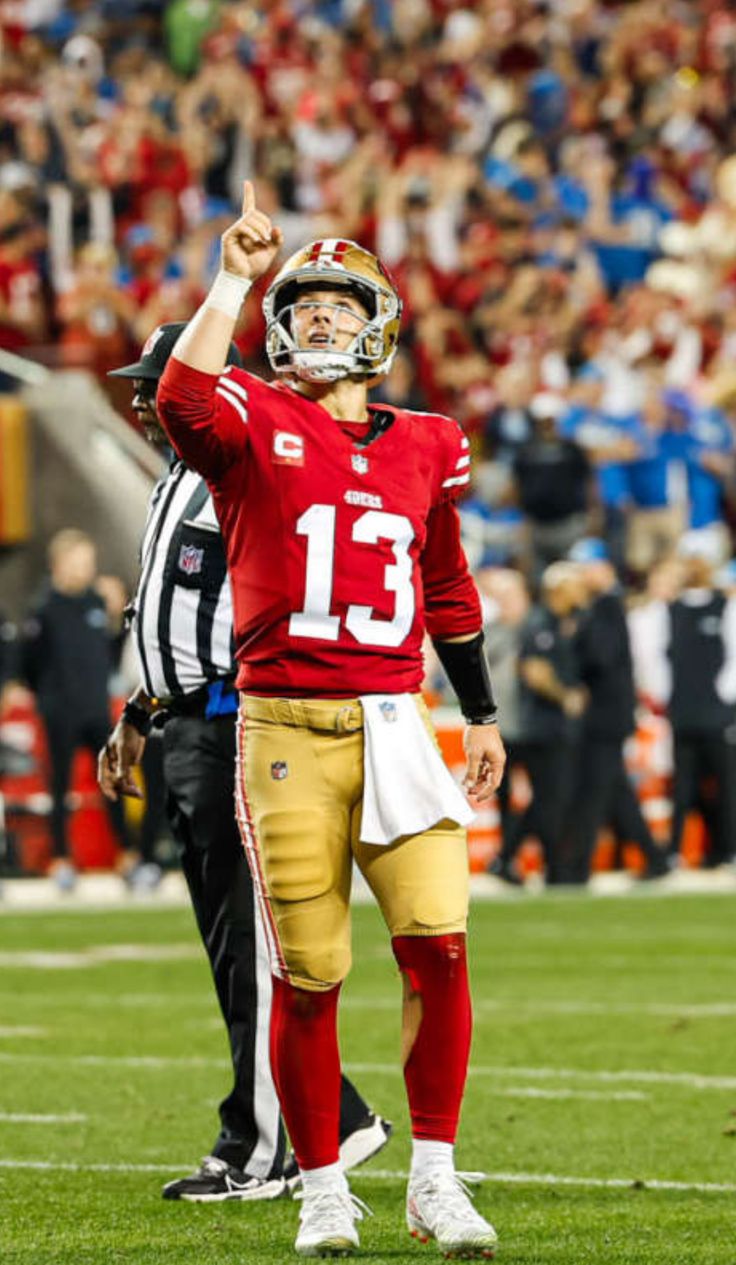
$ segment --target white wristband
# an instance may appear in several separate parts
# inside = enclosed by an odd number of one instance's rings
[[[221,269],[217,274],[209,292],[204,302],[205,307],[217,309],[230,317],[234,320],[238,318],[243,303],[252,285],[251,280]]]

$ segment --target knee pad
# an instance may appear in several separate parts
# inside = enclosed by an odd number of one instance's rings
[[[281,906],[278,919],[278,927],[280,946],[289,979],[296,987],[312,991],[323,991],[334,987],[342,982],[349,972],[352,960],[348,928],[336,928],[330,934],[329,919],[320,916],[320,910],[307,906]]]

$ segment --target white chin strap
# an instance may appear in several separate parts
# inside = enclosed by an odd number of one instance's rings
[[[348,376],[356,371],[355,358],[351,353],[332,350],[321,351],[305,349],[293,349],[290,358],[291,366],[301,380],[319,382],[335,381]]]

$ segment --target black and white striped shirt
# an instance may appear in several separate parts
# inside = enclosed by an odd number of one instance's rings
[[[145,690],[151,697],[164,698],[190,693],[212,681],[233,674],[234,661],[232,600],[223,544],[211,497],[203,479],[178,460],[156,487],[152,497],[141,549],[141,573],[134,605],[133,635]]]

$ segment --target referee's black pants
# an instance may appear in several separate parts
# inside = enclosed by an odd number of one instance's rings
[[[221,1129],[211,1153],[256,1177],[280,1176],[283,1166],[285,1145],[275,1089],[268,1068],[268,1032],[271,998],[271,979],[260,916],[235,817],[235,714],[208,720],[198,716],[171,716],[164,729],[164,767],[168,812],[200,933],[209,958],[218,999],[229,1037],[234,1076],[233,1088],[219,1107]],[[370,1109],[350,1081],[343,1077],[340,1128],[341,1140],[363,1122]]]
[[[651,874],[665,869],[664,858],[653,839],[624,763],[622,740],[585,734],[578,750],[576,786],[570,812],[571,873],[570,880],[577,883],[587,882],[599,830],[608,825],[620,842],[633,842],[641,849]]]
[[[697,732],[675,730],[674,739],[673,823],[670,852],[673,857],[679,853],[687,814],[696,808],[701,811],[710,837],[710,847],[705,864],[712,866],[732,860],[736,849],[736,791],[734,775],[736,771],[736,754],[730,732],[721,730]]]

